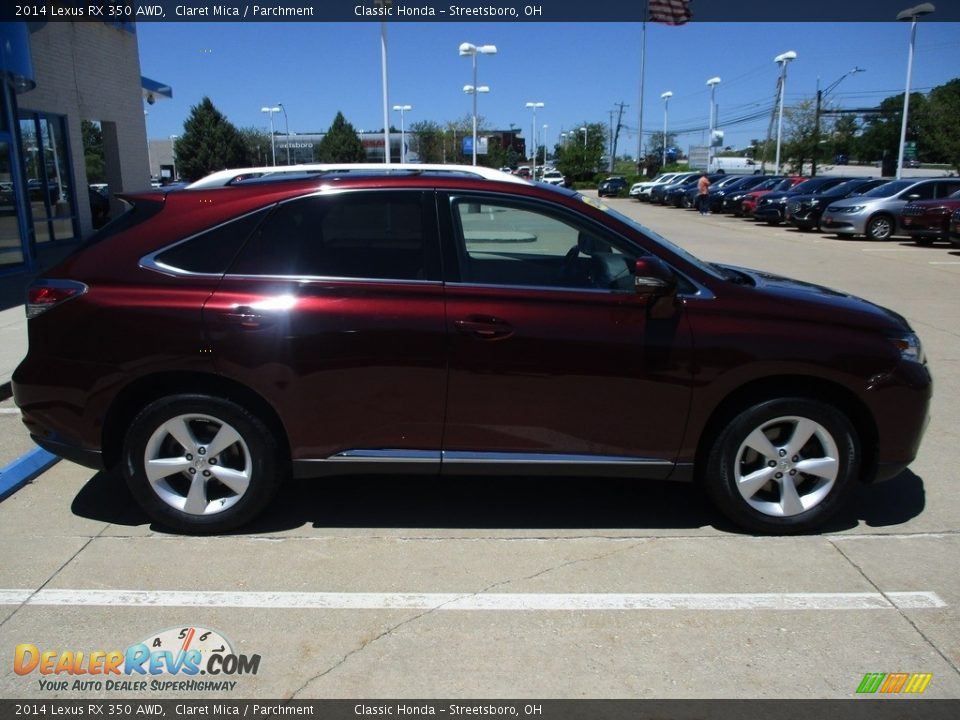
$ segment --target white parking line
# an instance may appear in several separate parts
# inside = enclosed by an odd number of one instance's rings
[[[914,252],[912,253],[921,252],[928,252],[925,248],[861,248],[861,252]]]
[[[960,261],[930,261],[929,264],[934,265],[960,265]]]
[[[900,592],[802,593],[457,593],[271,592],[46,589],[35,591],[27,589],[0,589],[0,605],[59,606],[196,607],[278,609],[361,610],[488,610],[511,611],[730,610],[861,610],[946,608],[946,604],[936,593],[923,591]]]

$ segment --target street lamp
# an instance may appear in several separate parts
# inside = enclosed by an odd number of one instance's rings
[[[711,169],[710,166],[713,154],[715,124],[716,120],[715,105],[715,88],[721,81],[721,77],[712,77],[706,83],[710,89],[710,103],[709,126],[708,149],[708,171]]]
[[[664,119],[663,142],[663,152],[662,167],[666,167],[667,149],[667,134],[668,112],[668,106],[669,98],[673,95],[672,91],[667,91],[661,94],[661,97],[664,101]]]
[[[536,156],[537,152],[536,139],[536,114],[537,108],[542,108],[546,105],[542,102],[526,102],[525,107],[532,109],[533,113],[532,125],[531,148],[532,167],[531,170],[533,179],[536,179]]]
[[[282,109],[285,119],[285,135],[287,162],[288,167],[291,163],[290,152],[290,147],[289,126],[287,114],[285,107],[282,103],[278,103],[277,106],[281,111]]]
[[[405,111],[409,111],[412,110],[412,106],[408,104],[404,105],[393,105],[393,111],[399,111],[401,116],[401,137],[400,160],[401,164],[406,163],[405,152],[405,139],[404,116]]]
[[[904,155],[907,124],[908,119],[909,101],[912,73],[912,67],[918,18],[923,15],[929,14],[935,11],[935,6],[931,3],[924,3],[904,10],[897,14],[896,19],[900,21],[911,20],[911,33],[908,56],[907,72],[899,147],[896,175],[897,180],[901,178]]]
[[[587,145],[587,134],[588,130],[586,126],[584,126],[579,129],[584,135],[584,148],[586,151]]]
[[[548,155],[547,150],[548,146],[547,137],[547,133],[548,125],[544,124],[542,127],[542,132],[541,137],[543,141],[544,146],[544,150],[543,167],[546,168]]]
[[[459,47],[459,56],[470,56],[472,61],[473,84],[464,87],[464,91],[473,95],[472,128],[473,145],[472,150],[472,165],[477,166],[477,93],[482,92],[489,92],[489,87],[477,85],[477,56],[481,54],[492,55],[497,53],[496,45],[475,45],[464,42]]]
[[[172,181],[175,182],[177,181],[176,159],[176,152],[175,147],[176,141],[179,136],[175,134],[168,136],[171,141],[171,152],[173,164],[173,172]]]
[[[865,69],[856,66],[846,73],[822,91],[818,87],[816,95],[815,112],[814,137],[811,176],[816,176],[817,170],[817,161],[819,153],[820,135],[820,120],[822,109],[822,101],[847,77],[854,74],[865,71]]]
[[[275,141],[273,117],[274,113],[280,112],[280,107],[262,107],[260,112],[268,113],[270,120],[271,149],[272,151],[272,165],[276,167],[275,145]]]
[[[781,69],[780,86],[780,95],[778,116],[777,137],[775,161],[775,173],[779,172],[780,164],[781,141],[782,135],[782,121],[785,91],[786,71],[787,65],[789,61],[796,59],[797,55],[796,51],[788,51],[775,57],[774,61],[779,64]]]

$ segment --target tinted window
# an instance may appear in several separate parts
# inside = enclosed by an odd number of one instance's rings
[[[268,208],[250,214],[214,228],[178,244],[156,255],[156,262],[164,266],[179,270],[196,273],[209,273],[224,274],[243,244],[268,212]]]
[[[890,197],[897,194],[906,188],[911,186],[914,182],[907,180],[900,180],[898,181],[890,181],[868,192],[864,193],[864,197]]]
[[[903,199],[914,200],[923,200],[932,199],[935,197],[936,183],[924,183],[910,188],[903,196]]]
[[[427,278],[421,193],[376,191],[312,196],[281,204],[263,223],[243,250],[231,269],[232,274],[299,276],[413,280]]]
[[[938,185],[936,198],[942,198],[950,196],[960,189],[960,181],[941,181]]]
[[[458,198],[453,200],[453,212],[459,243],[458,251],[463,281],[482,284],[568,288],[589,288],[631,291],[634,287],[630,258],[598,231],[575,225],[572,220],[555,215],[544,209],[507,201],[478,201]]]

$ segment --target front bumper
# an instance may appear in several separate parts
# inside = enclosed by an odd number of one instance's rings
[[[837,234],[847,234],[852,235],[865,234],[866,217],[861,217],[854,215],[846,215],[826,214],[822,215],[821,224],[821,228]]]

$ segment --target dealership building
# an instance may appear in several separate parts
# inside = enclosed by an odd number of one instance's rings
[[[35,272],[49,259],[67,250],[94,229],[82,131],[84,120],[98,125],[102,136],[103,171],[111,193],[149,190],[149,169],[144,102],[172,95],[170,88],[141,76],[136,29],[133,23],[62,22],[0,23],[0,216],[0,276]]]

